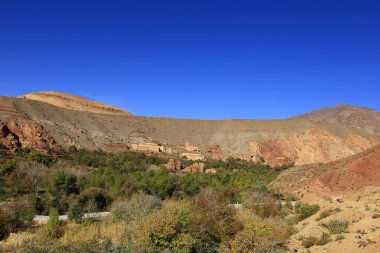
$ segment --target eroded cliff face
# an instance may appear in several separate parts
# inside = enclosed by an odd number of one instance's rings
[[[300,165],[333,161],[353,155],[368,149],[378,144],[378,140],[376,138],[366,137],[353,133],[349,133],[341,136],[333,134],[325,129],[311,129],[302,134],[280,137],[276,139],[261,142],[253,141],[250,144],[252,155],[256,161],[264,159],[268,163],[272,165],[280,165],[286,163],[295,162],[296,165]]]
[[[51,148],[57,148],[58,146],[54,139],[51,136],[43,127],[36,123],[31,121],[18,119],[17,122],[13,120],[9,122],[4,122],[0,121],[0,143],[4,145],[8,149],[11,151],[16,151],[21,148],[31,148],[39,150],[47,150]]]

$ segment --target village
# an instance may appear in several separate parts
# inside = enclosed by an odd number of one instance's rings
[[[139,143],[135,143],[131,145],[131,150],[139,152],[158,154],[162,154],[170,156],[169,162],[165,165],[167,169],[175,172],[190,173],[217,173],[216,169],[214,168],[205,169],[204,165],[204,161],[206,156],[202,154],[199,147],[191,145],[188,141],[186,141],[183,152],[179,153],[175,150],[167,145],[165,145],[151,141],[152,142]],[[175,158],[179,155],[180,158],[187,159],[187,160],[196,161],[196,162],[186,167],[183,166],[181,160]]]

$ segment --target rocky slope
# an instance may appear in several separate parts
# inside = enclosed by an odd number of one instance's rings
[[[380,252],[380,224],[379,213],[380,201],[379,197],[380,191],[380,187],[366,187],[356,192],[348,195],[331,198],[320,199],[316,198],[313,203],[318,203],[322,209],[319,212],[302,221],[296,225],[296,232],[291,238],[288,244],[290,249],[289,252],[312,253],[324,253],[328,252],[332,253],[339,252],[362,253],[367,253]],[[323,225],[335,220],[347,222],[347,229],[341,234],[331,234],[327,228]],[[309,237],[314,237],[321,238],[323,233],[330,234],[330,238],[320,245],[316,245],[306,248],[302,245],[302,241]]]
[[[272,188],[284,192],[292,193],[306,200],[318,199],[315,197],[334,196],[344,195],[354,193],[363,188],[371,186],[380,187],[380,146],[376,146],[368,150],[344,159],[324,164],[323,163],[297,167],[283,172],[271,185]]]
[[[86,111],[96,113],[115,115],[132,115],[131,113],[121,108],[109,105],[95,101],[87,99],[82,97],[64,93],[51,91],[46,91],[44,92],[39,92],[31,93],[20,96],[22,98],[44,102],[55,106],[67,109],[82,111]]]
[[[312,165],[296,167],[283,172],[275,181],[271,183],[271,188],[278,191],[292,194],[298,197],[304,202],[320,205],[322,210],[296,225],[296,232],[289,242],[289,248],[294,252],[380,252],[380,211],[380,145],[368,150],[345,159],[325,164]],[[322,225],[334,220],[344,220],[349,225],[343,235],[337,235],[331,234],[330,240],[326,241],[324,245],[315,245],[307,249],[301,245],[302,240],[310,236],[321,238],[322,234],[330,232]]]
[[[310,113],[299,116],[297,118],[309,119],[309,120],[330,122],[337,123],[341,123],[346,125],[352,127],[368,132],[368,133],[373,134],[380,136],[380,113],[370,108],[353,106],[344,104],[341,104],[334,107],[328,107],[317,110]]]
[[[245,159],[264,160],[273,165],[294,162],[298,165],[332,161],[353,155],[376,145],[380,143],[379,138],[366,133],[362,131],[335,123],[318,122],[304,119],[272,120],[193,120],[132,116],[122,113],[118,114],[102,113],[104,110],[94,112],[93,106],[78,107],[78,103],[70,100],[54,100],[63,102],[58,104],[48,99],[38,102],[35,95],[19,98],[0,97],[0,121],[7,126],[14,122],[19,126],[21,132],[25,130],[20,122],[32,122],[36,124],[59,145],[66,147],[73,145],[94,149],[99,148],[107,150],[126,150],[133,143],[153,142],[166,144],[180,152],[183,150],[186,141],[199,147],[203,153],[209,156],[225,158],[229,156],[241,157]],[[28,142],[30,147],[34,147],[33,142]],[[12,131],[18,136],[16,130]],[[67,97],[60,94],[59,97]]]

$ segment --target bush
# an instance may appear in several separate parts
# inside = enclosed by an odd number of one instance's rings
[[[52,158],[38,151],[33,151],[28,155],[28,159],[35,162],[43,164],[48,167],[49,167],[55,163],[56,161]]]
[[[310,205],[306,203],[298,202],[297,202],[295,206],[295,210],[298,215],[299,215],[300,220],[306,219],[307,218],[319,211],[320,207],[319,205]]]
[[[55,208],[51,208],[49,211],[49,217],[48,222],[46,226],[46,228],[48,235],[52,238],[60,238],[62,235],[63,237],[63,228],[61,227],[61,223],[59,219],[59,215],[57,210]]]
[[[292,232],[289,226],[278,220],[273,219],[261,220],[255,219],[250,211],[244,211],[238,215],[243,225],[243,229],[237,232],[235,236],[223,242],[220,252],[230,252],[234,253],[247,252],[283,252],[280,250],[289,238]]]
[[[2,240],[8,237],[10,233],[10,229],[7,215],[6,214],[3,210],[0,209],[0,240]]]
[[[332,234],[339,234],[344,233],[347,229],[349,224],[348,221],[344,220],[340,220],[334,219],[336,220],[331,220],[331,221],[327,223],[323,223],[322,226],[326,228],[327,228],[331,235]]]
[[[34,211],[29,203],[21,202],[13,202],[15,203],[6,204],[4,207],[0,208],[0,240],[4,239],[12,232],[16,232],[27,227],[29,223],[34,217]]]
[[[318,240],[318,238],[314,236],[310,236],[305,238],[302,240],[302,246],[306,248],[309,248],[317,244]]]
[[[84,214],[84,209],[82,204],[77,200],[73,200],[71,203],[70,201],[68,213],[68,218],[71,220],[73,220],[78,223],[79,222],[80,222]]]
[[[188,203],[184,202],[169,202],[160,209],[155,211],[146,217],[141,226],[136,229],[136,246],[140,247],[144,252],[148,251],[149,252],[191,252],[196,241],[189,232],[188,228],[188,224],[190,220],[190,207]]]
[[[105,211],[109,204],[111,203],[112,199],[108,196],[104,190],[100,188],[90,187],[85,190],[81,193],[79,197],[80,201],[83,205],[88,206],[90,203],[92,206],[92,211],[95,212]]]
[[[120,220],[131,221],[137,219],[137,218],[146,216],[152,212],[152,211],[161,207],[161,202],[159,198],[154,196],[142,193],[138,193],[133,195],[128,201],[120,201],[114,202],[112,206],[111,211],[115,219]]]
[[[190,229],[197,241],[195,248],[196,252],[214,252],[216,247],[221,241],[226,240],[237,233],[242,227],[236,216],[236,210],[233,208],[228,206],[228,203],[224,201],[218,195],[211,193],[201,193],[193,198],[191,202],[192,214],[190,224]]]
[[[2,177],[7,175],[11,173],[16,169],[17,165],[16,161],[12,160],[9,160],[5,162],[6,163],[0,165],[0,177]]]
[[[77,185],[77,178],[75,175],[66,173],[61,171],[59,171],[52,176],[50,185],[49,190],[52,194],[57,195],[63,195],[61,194],[67,195],[80,193],[79,192]]]

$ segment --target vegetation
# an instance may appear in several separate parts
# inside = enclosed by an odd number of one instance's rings
[[[331,235],[332,234],[340,234],[344,233],[347,229],[349,224],[348,225],[348,221],[344,220],[341,220],[335,219],[333,220],[332,220],[327,223],[323,223],[322,226],[326,228],[327,228]]]
[[[189,173],[176,173],[168,170],[163,166],[168,162],[164,158],[129,152],[113,154],[102,151],[91,151],[83,149],[70,148],[50,155],[36,151],[24,150],[16,154],[1,153],[0,162],[0,194],[2,201],[17,204],[23,203],[26,207],[15,209],[0,208],[0,240],[6,238],[10,233],[26,229],[35,214],[49,214],[49,222],[37,229],[33,228],[33,239],[25,241],[19,248],[19,252],[210,252],[267,252],[272,249],[281,248],[292,233],[291,227],[283,222],[283,218],[293,212],[292,206],[282,206],[273,194],[268,191],[266,185],[291,165],[274,168],[266,165],[230,158],[225,161],[208,159],[205,168],[215,167],[219,173],[213,174]],[[111,216],[104,220],[94,220],[83,218],[86,212],[111,211]],[[69,222],[59,221],[59,214],[68,214]],[[241,211],[230,204],[241,203],[244,207]],[[302,207],[300,213],[308,212]],[[185,164],[194,163],[186,160]]]
[[[327,209],[320,212],[318,218],[317,216],[316,221],[319,221],[323,219],[328,217],[333,214],[338,213],[341,211],[339,208],[334,208],[336,209],[331,208],[329,209]]]
[[[298,215],[299,215],[300,220],[301,220],[305,219],[318,212],[320,208],[320,206],[318,205],[310,205],[306,203],[297,202],[295,206],[295,210]]]

